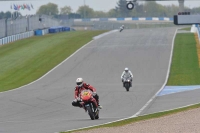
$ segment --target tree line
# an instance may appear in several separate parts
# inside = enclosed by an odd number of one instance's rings
[[[83,6],[80,6],[77,11],[73,11],[71,7],[66,5],[67,6],[62,7],[59,9],[57,4],[51,3],[49,3],[45,5],[40,6],[36,13],[38,15],[43,15],[41,14],[49,15],[53,16],[57,18],[61,17],[74,18],[110,18],[115,17],[113,18],[120,17],[172,17],[179,12],[179,7],[175,5],[171,5],[165,6],[157,3],[154,1],[141,3],[140,5],[137,1],[135,4],[135,8],[132,10],[128,10],[126,7],[126,1],[122,0],[118,0],[115,7],[106,12],[104,11],[96,11],[92,8],[87,5]],[[200,12],[200,7],[189,9],[191,8],[185,7],[185,11],[187,11],[191,13],[192,14],[199,14]],[[0,15],[0,19],[5,18],[11,16],[10,12],[6,12],[6,13],[1,12]]]
[[[139,4],[137,1],[135,4],[135,8],[132,10],[128,10],[126,7],[126,1],[122,0],[119,0],[116,4],[116,6],[108,11],[107,12],[101,11],[96,11],[92,8],[87,5],[83,6],[80,6],[76,12],[73,12],[72,8],[69,6],[65,6],[61,8],[59,13],[58,7],[56,4],[50,3],[47,4],[42,6],[38,9],[37,14],[41,14],[54,15],[56,16],[61,15],[68,15],[69,18],[102,18],[121,17],[172,17],[179,12],[179,7],[175,5],[170,5],[166,6],[159,4],[154,1],[148,2],[142,3],[144,4]],[[200,13],[200,7],[189,9],[191,8],[185,7],[185,11],[187,11],[191,13],[192,14],[196,14]]]

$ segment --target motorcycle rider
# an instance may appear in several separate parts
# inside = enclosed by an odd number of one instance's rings
[[[83,83],[83,79],[81,78],[77,78],[76,82],[77,86],[75,88],[75,100],[73,100],[72,105],[76,107],[83,107],[83,105],[79,103],[81,102],[80,95],[81,91],[87,89],[89,89],[94,93],[92,94],[94,98],[93,101],[98,109],[101,109],[102,107],[99,103],[99,97],[97,93],[96,94],[96,89],[92,86],[91,85],[84,82]]]
[[[130,81],[131,85],[132,88],[132,80],[133,76],[131,71],[126,67],[123,72],[121,76],[122,82],[123,82],[123,86],[124,88],[124,83],[125,79],[129,78],[131,82]]]
[[[124,25],[123,24],[120,28],[120,32],[124,29]]]

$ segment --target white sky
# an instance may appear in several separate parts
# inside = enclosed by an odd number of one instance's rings
[[[62,7],[66,6],[64,5],[71,6],[73,10],[73,12],[76,12],[79,7],[80,6],[84,5],[84,0],[43,0],[21,1],[2,1],[0,0],[0,11],[4,11],[2,12],[9,11],[14,11],[14,9],[10,9],[10,5],[13,4],[19,4],[17,5],[24,4],[32,4],[34,7],[34,9],[30,11],[26,10],[21,10],[19,11],[23,14],[21,15],[31,14],[35,14],[38,8],[42,5],[44,5],[50,2],[53,3],[57,4],[59,8]],[[95,10],[102,11],[107,11],[110,9],[115,7],[118,0],[85,0],[86,5],[88,5]],[[199,7],[200,5],[200,0],[198,1],[199,0],[193,1],[188,1],[190,0],[186,1],[185,2],[185,6],[192,8],[195,7]],[[163,2],[156,2],[163,5],[170,5],[175,4],[173,5],[178,5],[178,1],[167,1]]]

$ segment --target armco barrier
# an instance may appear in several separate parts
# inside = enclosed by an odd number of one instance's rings
[[[48,29],[41,29],[41,30],[39,29],[35,31],[31,31],[23,33],[10,36],[6,37],[0,39],[0,45],[2,45],[15,41],[26,38],[28,38],[35,35],[44,35],[50,33],[54,33],[66,31],[70,31],[70,27],[60,26],[56,27],[52,27]]]
[[[37,29],[39,30],[35,30],[34,33],[36,36],[41,36],[49,33],[49,29]]]
[[[148,17],[144,18],[134,17],[130,18],[132,17],[128,18],[98,18],[84,19],[74,19],[74,22],[84,22],[99,21],[173,21],[173,18],[161,17]]]
[[[2,45],[2,39],[0,39],[0,45]]]
[[[35,35],[38,36],[42,36],[42,30],[35,30]]]
[[[56,33],[66,31],[70,31],[70,27],[59,26],[57,27],[50,27],[49,29],[49,33]]]
[[[196,24],[195,27],[196,27],[196,31],[198,35],[199,40],[200,42],[200,29],[198,24]]]
[[[10,36],[2,38],[1,40],[0,38],[0,45],[3,45],[14,41],[26,38],[33,36],[34,36],[34,31],[31,31],[23,33]]]

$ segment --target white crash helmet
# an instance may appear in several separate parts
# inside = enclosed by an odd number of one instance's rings
[[[129,70],[126,66],[125,71],[127,72]]]
[[[82,87],[83,83],[83,79],[81,78],[77,78],[76,83],[79,87]]]

